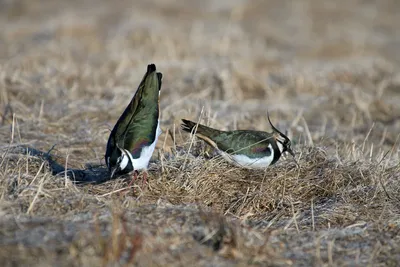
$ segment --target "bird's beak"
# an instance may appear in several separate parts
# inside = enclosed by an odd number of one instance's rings
[[[115,167],[111,168],[111,173],[110,177],[113,178],[115,174],[119,168],[120,167]]]

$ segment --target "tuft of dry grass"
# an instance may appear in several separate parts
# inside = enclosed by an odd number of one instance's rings
[[[400,77],[398,52],[398,6],[396,1],[389,0],[378,6],[354,0],[332,6],[329,1],[304,0],[289,4],[278,1],[209,1],[200,5],[195,1],[176,3],[156,0],[111,2],[87,0],[81,2],[18,0],[0,2],[0,113],[0,259],[4,266],[189,266],[396,266],[400,259],[400,139]],[[164,75],[161,97],[161,135],[150,166],[148,184],[144,187],[139,179],[131,188],[129,176],[96,185],[74,185],[66,176],[53,176],[46,161],[22,152],[20,146],[31,146],[45,152],[55,145],[52,153],[59,164],[72,168],[83,169],[104,164],[105,146],[110,130],[136,89],[146,65],[153,61]],[[192,119],[223,130],[242,129],[270,130],[266,117],[267,108],[276,127],[289,132],[299,166],[289,157],[264,170],[246,170],[229,165],[200,141],[180,131],[180,118]]]

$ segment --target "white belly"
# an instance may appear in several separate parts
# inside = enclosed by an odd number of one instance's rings
[[[273,160],[274,156],[274,150],[273,150],[271,145],[269,145],[269,146],[271,153],[269,156],[265,156],[261,158],[255,159],[242,154],[232,155],[222,152],[221,155],[224,159],[238,166],[247,168],[260,169],[265,168],[269,166]]]
[[[158,121],[158,123],[156,133],[156,135],[154,141],[150,146],[146,147],[145,146],[142,150],[139,158],[135,159],[132,158],[132,164],[134,168],[134,170],[146,170],[148,166],[150,160],[155,149],[156,144],[159,136],[162,132],[159,125],[160,125]]]

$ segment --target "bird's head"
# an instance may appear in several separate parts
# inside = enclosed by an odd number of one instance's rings
[[[107,165],[110,173],[111,178],[113,178],[116,174],[129,172],[133,170],[132,161],[131,162],[131,157],[128,151],[118,146],[116,146],[116,147],[108,158],[106,158]]]
[[[282,154],[285,152],[286,152],[290,153],[295,159],[295,155],[291,148],[291,141],[286,135],[281,132],[273,125],[271,121],[268,112],[267,114],[268,120],[273,130],[273,135],[280,149]]]

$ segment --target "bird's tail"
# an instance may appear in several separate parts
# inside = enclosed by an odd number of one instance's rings
[[[181,124],[182,130],[190,133],[194,133],[194,134],[203,136],[211,138],[215,135],[220,133],[220,131],[203,125],[202,124],[198,124],[189,120],[183,119],[182,120],[183,123]]]
[[[184,131],[195,134],[197,137],[203,140],[211,146],[217,149],[218,149],[218,145],[217,144],[214,140],[222,131],[205,126],[188,120],[182,119],[183,124],[182,122],[181,126]]]

